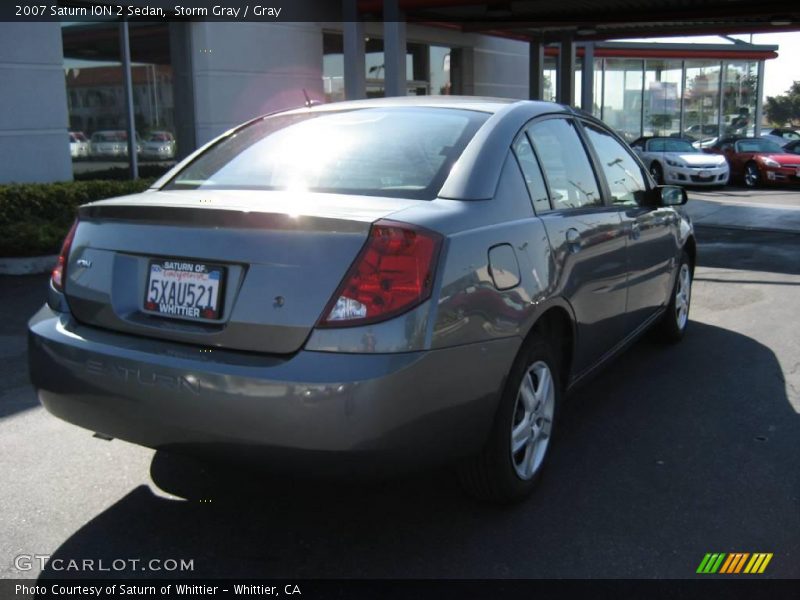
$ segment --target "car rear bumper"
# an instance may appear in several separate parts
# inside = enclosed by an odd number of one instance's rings
[[[29,322],[29,356],[31,377],[42,405],[51,413],[78,426],[149,447],[198,453],[247,455],[286,468],[327,468],[333,465],[392,465],[414,467],[442,462],[477,452],[488,435],[502,385],[521,341],[515,338],[422,352],[387,354],[350,354],[301,351],[287,358],[195,347],[115,333],[80,325],[67,313],[58,313],[46,305]]]

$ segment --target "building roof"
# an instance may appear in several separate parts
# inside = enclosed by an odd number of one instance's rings
[[[487,33],[523,39],[540,39],[544,41],[556,41],[566,34],[586,41],[661,36],[771,32],[800,30],[800,4],[768,0],[757,2],[750,0],[561,0],[550,2],[535,0],[504,1],[494,0],[398,0],[400,9],[409,22],[452,23],[464,31]],[[359,0],[358,5],[362,14],[380,16],[383,9],[382,0]]]

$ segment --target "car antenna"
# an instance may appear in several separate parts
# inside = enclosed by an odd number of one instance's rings
[[[304,87],[302,91],[305,98],[305,106],[310,108],[311,107],[315,105],[322,104],[319,101],[311,99],[308,94]]]

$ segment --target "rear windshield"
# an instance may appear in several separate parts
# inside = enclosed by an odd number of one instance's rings
[[[244,189],[289,190],[430,199],[435,197],[452,167],[469,141],[490,114],[458,109],[413,107],[409,108],[376,108],[329,112],[322,111],[266,117],[223,139],[190,163],[168,183],[165,189]]]

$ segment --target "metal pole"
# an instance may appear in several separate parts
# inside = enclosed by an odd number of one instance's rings
[[[593,114],[594,94],[594,45],[591,41],[584,44],[584,53],[582,61],[582,67],[581,104],[581,108],[588,113]]]
[[[365,34],[364,23],[359,20],[357,0],[344,0],[343,10],[344,20],[342,24],[343,30],[344,88],[345,100],[366,98],[365,49]]]
[[[384,73],[384,82],[385,96],[407,96],[406,77],[406,29],[400,9],[398,0],[384,0],[384,62],[385,66]]]
[[[124,87],[128,141],[128,154],[131,178],[138,179],[138,162],[133,99],[129,37],[129,29],[127,20],[123,18],[120,24],[120,38]]]
[[[557,74],[558,86],[557,101],[562,104],[570,106],[574,105],[574,82],[575,76],[574,72],[575,62],[575,42],[570,33],[568,33],[562,36],[559,45],[558,70]]]
[[[679,107],[679,133],[682,138],[684,134],[684,97],[686,93],[686,67],[685,60],[681,60],[681,85]]]
[[[725,75],[726,65],[725,61],[720,61],[720,69],[719,86],[718,91],[719,95],[718,106],[719,106],[718,113],[718,137],[720,137],[724,134],[723,125],[724,97]]]
[[[642,59],[641,76],[642,80],[641,87],[640,110],[640,126],[638,136],[642,136],[644,132],[644,108],[645,100],[646,78],[646,70],[645,61],[646,60]]]
[[[764,89],[763,91],[764,79],[764,59],[758,61],[756,98],[756,110],[754,128],[754,135],[759,138],[761,134],[761,127],[763,115],[763,97]]]
[[[534,100],[542,100],[544,96],[544,45],[542,41],[538,39],[532,39],[529,43],[529,99]]]
[[[601,91],[600,118],[604,121],[605,113],[605,90],[606,68],[606,58],[602,58],[602,68]]]

